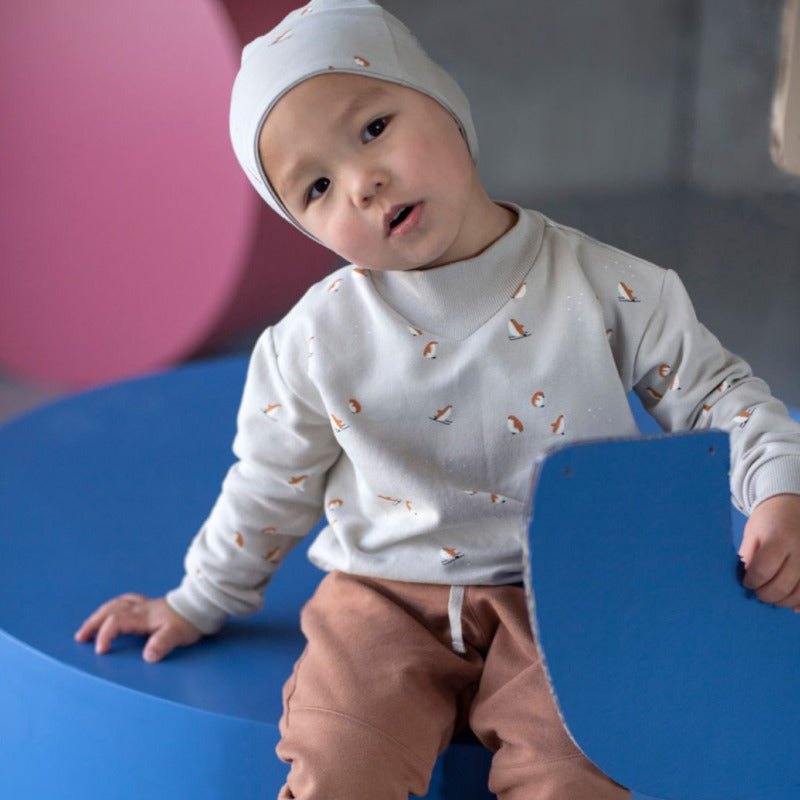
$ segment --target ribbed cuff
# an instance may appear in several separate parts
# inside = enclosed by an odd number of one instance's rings
[[[198,588],[196,584],[190,577],[186,576],[179,587],[167,593],[166,598],[167,603],[179,614],[185,618],[203,634],[208,635],[215,633],[223,626],[228,616],[225,612],[213,604]]]
[[[752,477],[747,488],[746,497],[748,515],[759,504],[770,497],[782,494],[795,494],[800,495],[800,456],[786,455],[771,459],[758,469]]]

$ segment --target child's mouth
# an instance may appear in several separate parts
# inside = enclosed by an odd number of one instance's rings
[[[388,222],[389,235],[396,234],[401,234],[412,228],[419,219],[421,207],[421,203],[416,203],[400,208]]]
[[[390,222],[390,228],[392,229],[401,223],[406,219],[413,209],[413,206],[406,206],[398,212],[398,213]]]

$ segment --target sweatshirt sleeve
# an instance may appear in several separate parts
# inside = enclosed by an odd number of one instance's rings
[[[186,573],[180,587],[168,593],[167,602],[206,635],[219,629],[229,615],[243,616],[257,611],[263,603],[263,590],[287,553],[309,532],[322,515],[326,474],[341,452],[318,396],[306,379],[302,396],[292,388],[285,372],[295,368],[298,360],[287,353],[281,358],[276,350],[274,329],[267,329],[258,341],[251,359],[239,412],[233,450],[237,459],[226,475],[219,496],[209,516],[193,540],[185,559]]]
[[[634,389],[646,408],[667,431],[721,429],[729,434],[731,445],[731,490],[735,504],[748,515],[759,502],[782,492],[800,494],[800,427],[789,415],[785,406],[772,396],[767,385],[753,375],[748,364],[722,347],[719,342],[697,319],[690,300],[678,276],[666,270],[660,297],[645,327],[634,362]]]

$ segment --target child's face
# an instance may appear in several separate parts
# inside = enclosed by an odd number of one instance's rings
[[[260,158],[272,186],[295,219],[306,230],[343,258],[360,266],[380,270],[403,270],[435,266],[471,257],[487,244],[479,239],[481,203],[486,200],[466,144],[453,117],[437,102],[417,91],[372,78],[345,74],[320,75],[300,83],[279,100],[262,128],[259,144]]]

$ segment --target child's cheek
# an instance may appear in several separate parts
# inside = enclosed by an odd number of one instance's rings
[[[349,262],[358,263],[363,261],[364,245],[367,240],[361,225],[349,214],[338,214],[331,217],[326,226],[323,235],[319,237],[331,250]]]

